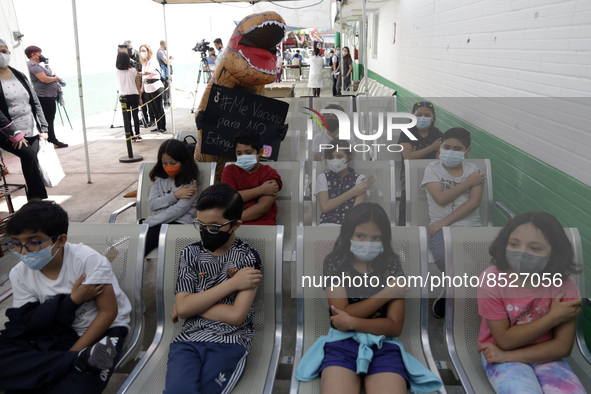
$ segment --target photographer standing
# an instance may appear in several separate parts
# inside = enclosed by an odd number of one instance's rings
[[[150,47],[144,44],[140,46],[140,55],[142,66],[142,72],[139,74],[143,76],[141,92],[145,92],[150,108],[156,119],[157,127],[158,128],[151,130],[166,133],[166,122],[164,110],[162,102],[163,101],[162,94],[164,90],[164,87],[161,80],[160,67],[157,61],[154,57]]]
[[[59,141],[56,137],[54,127],[54,122],[56,111],[56,103],[61,90],[60,84],[63,83],[60,78],[54,75],[47,69],[39,64],[41,62],[47,63],[47,59],[41,54],[42,50],[36,46],[30,46],[25,49],[25,54],[29,60],[28,67],[32,84],[34,87],[38,97],[46,120],[48,125],[48,141],[54,144],[55,148],[65,148],[69,145]]]

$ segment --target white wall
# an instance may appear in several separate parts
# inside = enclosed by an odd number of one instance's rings
[[[26,65],[27,60],[24,54],[24,49],[21,42],[14,40],[13,31],[19,31],[19,27],[17,21],[12,0],[0,0],[0,38],[5,40],[11,53],[11,57],[10,66],[11,66],[23,72],[27,77],[29,76],[27,64]]]
[[[379,4],[379,38],[377,59],[369,58],[369,69],[420,96],[431,99],[438,105],[451,111],[470,123],[481,128],[591,186],[591,103],[591,0],[460,0],[448,1],[426,0],[398,0],[371,4],[373,9]],[[493,104],[487,97],[495,98],[506,97],[564,97],[562,100],[527,99],[504,105],[496,98]],[[479,97],[483,99],[455,101],[443,99],[451,97]],[[392,44],[394,22],[397,26],[396,43]]]

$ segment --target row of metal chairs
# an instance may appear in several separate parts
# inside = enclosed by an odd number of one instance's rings
[[[283,186],[276,198],[278,209],[277,223],[285,227],[286,245],[284,255],[285,261],[293,261],[296,225],[319,224],[320,212],[315,194],[317,175],[324,171],[324,164],[320,162],[307,163],[303,162],[266,162],[277,171],[283,180]],[[399,173],[394,162],[395,161],[358,161],[353,164],[357,172],[366,175],[370,184],[365,201],[379,203],[389,215],[392,223],[395,224],[397,215],[396,198],[399,194]],[[433,160],[414,160],[405,162],[406,180],[406,226],[425,226],[429,224],[427,199],[424,189],[419,188],[426,166]],[[152,214],[148,208],[148,198],[152,182],[149,178],[149,173],[155,163],[142,163],[140,167],[136,201],[128,204],[114,212],[110,218],[110,223],[114,223],[119,215],[126,210],[135,207],[137,220],[148,217]],[[489,159],[474,159],[466,161],[476,164],[486,175],[486,182],[480,209],[482,226],[492,226],[493,201],[491,168]],[[199,192],[213,183],[216,163],[197,163],[200,171],[200,181]],[[304,222],[304,202],[309,191],[311,191],[311,222]],[[155,251],[149,257],[156,258]]]
[[[282,339],[282,305],[283,281],[282,259],[284,243],[283,226],[242,226],[236,234],[259,251],[264,265],[264,279],[255,298],[256,315],[255,324],[256,334],[244,376],[234,392],[239,393],[271,393],[276,376]],[[164,225],[161,230],[158,254],[156,287],[157,307],[157,329],[152,343],[120,388],[118,393],[160,393],[164,386],[168,350],[170,343],[179,332],[183,322],[172,323],[169,317],[173,306],[180,253],[183,248],[199,239],[199,233],[191,227],[180,225]],[[115,275],[132,303],[133,311],[130,334],[126,342],[120,367],[140,353],[143,333],[143,314],[141,288],[146,225],[102,224],[84,224],[74,223],[70,226],[69,237],[70,242],[83,242],[106,256],[112,262]],[[304,275],[322,275],[323,260],[331,250],[340,230],[336,227],[297,226],[296,275],[292,280],[297,298],[296,314],[297,318],[294,372],[303,354],[320,335],[325,335],[329,328],[328,305],[322,288],[304,287],[302,281]],[[482,369],[476,343],[480,324],[476,300],[476,289],[469,287],[447,288],[446,321],[446,343],[451,366],[467,393],[494,392]],[[468,228],[452,227],[444,229],[447,275],[479,275],[490,263],[488,248],[501,228]],[[431,352],[428,334],[428,288],[412,288],[406,299],[404,330],[399,338],[407,351],[438,375],[437,367]],[[426,227],[400,227],[392,226],[393,249],[400,255],[405,275],[428,276]],[[587,390],[591,392],[591,357],[584,341],[581,316],[578,320],[576,342],[568,361]],[[289,393],[318,392],[319,380],[305,383],[298,382],[293,375]],[[581,242],[577,228],[566,228],[565,232],[574,245],[575,259],[580,265],[583,261]],[[577,279],[581,293],[585,294],[583,275]]]

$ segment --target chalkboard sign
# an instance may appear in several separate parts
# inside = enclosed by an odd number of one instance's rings
[[[277,129],[285,123],[289,105],[285,102],[262,96],[248,93],[213,84],[211,89],[207,106],[205,110],[206,123],[203,125],[202,132],[201,153],[232,158],[235,158],[234,135],[240,131],[251,130],[259,132],[264,146],[260,157],[264,159],[277,161],[281,140]]]

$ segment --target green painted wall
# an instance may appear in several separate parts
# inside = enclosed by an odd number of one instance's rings
[[[470,131],[472,136],[472,158],[490,158],[492,167],[494,200],[504,203],[517,213],[529,211],[547,211],[556,216],[565,227],[575,227],[579,229],[582,242],[585,270],[587,296],[591,288],[591,222],[589,218],[591,199],[591,187],[564,173],[536,158],[516,148],[491,134],[468,123],[451,113],[436,108],[436,125],[442,132],[452,127],[463,127]],[[421,97],[369,70],[369,77],[387,86],[397,90],[399,112],[410,112],[413,104]],[[585,335],[587,343],[591,345],[591,308],[587,307],[585,311]],[[503,226],[509,218],[495,207],[494,218],[494,226]]]

